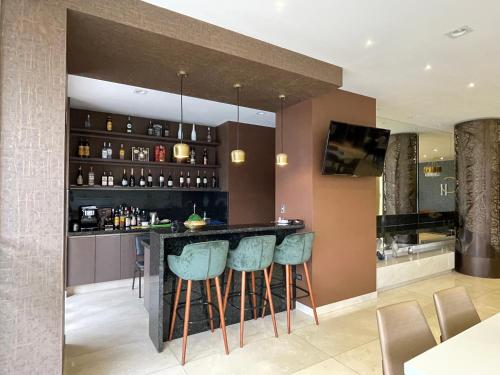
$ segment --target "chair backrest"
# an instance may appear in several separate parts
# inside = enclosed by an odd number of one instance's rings
[[[251,236],[242,238],[239,243],[236,249],[231,251],[230,255],[232,263],[231,267],[237,270],[244,270],[249,272],[253,271],[262,270],[265,268],[269,267],[272,262],[273,258],[276,240],[276,235],[262,235],[260,236]]]
[[[314,238],[314,232],[308,232],[304,233],[299,233],[291,234],[285,237],[283,241],[279,246],[281,249],[285,250],[284,256],[286,257],[286,263],[295,265],[305,263],[310,259],[312,251],[312,246]]]
[[[465,287],[461,286],[439,291],[434,294],[434,300],[441,333],[441,340],[444,341],[475,325],[481,321],[472,301],[466,291]]]
[[[139,257],[144,255],[144,247],[142,243],[142,241],[147,240],[149,240],[149,235],[140,235],[135,237],[135,241],[136,257]]]
[[[185,280],[204,280],[213,278],[222,274],[225,268],[229,246],[228,240],[220,240],[216,241],[212,241],[196,243],[185,245],[180,256],[168,255],[167,260],[170,270],[179,277]]]
[[[377,310],[377,319],[383,364],[383,371],[384,375],[404,375],[404,363],[414,357],[435,346],[436,342],[428,325],[424,315],[417,301],[409,301],[383,307]]]

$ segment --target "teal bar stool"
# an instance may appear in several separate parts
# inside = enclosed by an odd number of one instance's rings
[[[270,297],[270,277],[268,273],[268,267],[272,264],[276,238],[274,235],[264,235],[262,236],[254,236],[242,238],[239,243],[236,249],[229,251],[226,265],[229,269],[229,273],[224,296],[224,312],[226,308],[229,296],[229,292],[233,276],[233,272],[237,271],[241,272],[240,308],[240,347],[243,347],[244,326],[245,314],[246,282],[246,274],[251,273],[252,292],[250,294],[253,300],[252,307],[254,319],[257,319],[257,302],[255,286],[255,271],[263,271],[267,291],[270,302],[270,307],[275,336],[278,337],[276,322],[274,312],[274,306]],[[232,297],[239,295],[233,294]]]
[[[307,233],[297,233],[286,236],[280,245],[276,246],[274,254],[273,264],[271,265],[270,276],[272,279],[273,268],[275,263],[285,266],[286,303],[287,309],[287,332],[291,333],[291,306],[293,298],[292,293],[293,282],[292,281],[292,266],[303,264],[308,290],[296,286],[296,288],[307,294],[298,298],[303,298],[309,295],[313,311],[316,325],[320,324],[319,323],[316,310],[316,304],[313,295],[309,272],[307,264],[311,256],[314,236],[312,231]],[[265,315],[266,301],[264,302],[262,317]]]
[[[222,297],[219,276],[224,272],[226,263],[229,246],[229,242],[225,240],[189,244],[184,247],[181,256],[172,255],[168,255],[167,260],[169,268],[178,278],[175,297],[169,336],[169,340],[172,340],[180,297],[182,290],[182,281],[187,280],[186,296],[183,331],[182,356],[182,366],[185,362],[191,302],[192,281],[204,281],[208,300],[208,308],[210,320],[210,326],[213,333],[213,322],[211,292],[210,280],[214,278],[216,289],[221,328],[224,344],[226,354],[229,354],[226,331]]]

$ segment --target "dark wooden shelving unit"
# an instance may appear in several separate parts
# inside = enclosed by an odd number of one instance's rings
[[[145,192],[154,191],[169,191],[192,192],[222,192],[219,188],[214,189],[212,188],[195,188],[197,187],[190,188],[186,188],[174,187],[170,188],[166,187],[160,188],[159,186],[147,187],[141,187],[137,186],[131,187],[123,187],[118,185],[116,186],[109,187],[97,185],[89,186],[91,185],[84,185],[80,186],[76,185],[70,185],[69,190],[97,191],[141,191]]]
[[[77,164],[86,164],[99,165],[97,164],[112,165],[126,167],[134,167],[157,168],[178,168],[183,169],[187,168],[194,169],[216,169],[220,167],[217,165],[208,165],[200,164],[180,163],[164,162],[146,161],[138,161],[115,159],[89,158],[71,157],[69,159],[70,163]]]

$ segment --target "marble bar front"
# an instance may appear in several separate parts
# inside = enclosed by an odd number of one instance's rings
[[[180,255],[185,245],[193,243],[217,240],[228,240],[230,249],[236,248],[241,238],[251,236],[273,234],[277,237],[276,244],[280,244],[286,235],[293,233],[304,228],[304,225],[289,225],[258,224],[254,225],[234,225],[210,226],[195,231],[182,227],[175,230],[170,228],[158,229],[150,231],[150,249],[146,259],[145,283],[149,302],[148,310],[149,314],[149,335],[159,353],[163,350],[163,344],[167,339],[172,312],[176,277],[168,268],[166,257],[170,254]],[[276,312],[283,311],[287,308],[284,299],[285,293],[281,287],[273,288],[273,294],[284,298],[273,298]],[[225,319],[227,325],[239,323],[239,311],[232,307],[231,301],[228,301]],[[206,320],[206,307],[197,306],[191,310],[191,321]],[[209,329],[208,321],[191,324],[189,334],[205,331]],[[197,297],[204,298],[203,286],[198,282],[194,282],[192,299]],[[239,292],[241,274],[236,272],[230,292]],[[263,277],[259,273],[256,277],[257,284],[256,289],[257,293],[262,293],[264,289]],[[174,333],[174,338],[182,337],[182,320],[178,319]],[[276,267],[273,276],[274,284],[281,279],[282,267]],[[225,288],[225,273],[221,277],[223,291]],[[218,327],[218,314],[214,314],[215,326]],[[260,297],[257,303],[257,307],[262,306]],[[248,313],[246,319],[252,318],[252,314]],[[295,283],[292,291],[295,296]],[[239,298],[233,302],[238,305]],[[180,302],[184,301],[183,295]]]

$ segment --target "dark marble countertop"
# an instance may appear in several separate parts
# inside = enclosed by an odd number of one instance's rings
[[[101,235],[127,234],[142,233],[148,233],[152,230],[149,228],[139,228],[141,229],[117,230],[96,230],[88,231],[72,232],[68,232],[67,235],[69,237],[90,236]]]
[[[160,235],[160,239],[210,235],[236,233],[248,233],[253,232],[274,231],[291,229],[298,230],[305,228],[303,224],[291,224],[287,225],[265,224],[249,224],[245,225],[209,225],[201,229],[191,230],[181,225],[177,229],[171,228],[164,228],[152,229],[151,232]]]

